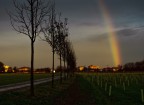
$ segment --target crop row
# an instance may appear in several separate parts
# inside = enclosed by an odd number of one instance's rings
[[[144,91],[143,93],[144,85],[144,73],[99,73],[93,74],[89,73],[91,74],[83,74],[83,77],[87,79],[92,85],[99,89],[100,92],[101,90],[103,94],[110,98],[110,99],[115,101],[121,103],[121,101],[137,103],[144,103]]]

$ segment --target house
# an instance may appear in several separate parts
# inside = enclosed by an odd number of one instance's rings
[[[100,66],[93,65],[89,65],[88,68],[90,71],[99,71],[100,70]]]
[[[13,68],[7,65],[4,65],[4,70],[5,68],[4,72],[7,73],[11,73],[15,71],[12,69]]]
[[[29,73],[30,71],[30,67],[20,67],[19,69],[18,67],[18,72]]]

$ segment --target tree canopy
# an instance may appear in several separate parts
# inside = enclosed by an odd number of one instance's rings
[[[1,61],[0,63],[0,72],[3,71],[4,71],[4,65]]]

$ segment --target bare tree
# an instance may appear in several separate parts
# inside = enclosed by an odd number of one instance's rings
[[[58,36],[59,36],[58,40],[59,38],[58,43],[59,47],[58,52],[59,57],[60,55],[60,67],[61,67],[61,63],[63,59],[64,65],[64,69],[63,70],[61,69],[60,78],[61,76],[61,83],[62,81],[62,73],[64,73],[64,78],[65,76],[65,72],[66,68],[65,63],[65,59],[66,55],[65,57],[66,52],[65,54],[66,50],[65,46],[68,38],[68,34],[67,21],[69,19],[65,18],[64,21],[65,22],[61,22],[60,20],[59,25],[59,29],[60,27],[59,31],[60,29]]]
[[[36,37],[40,34],[41,30],[41,26],[45,20],[45,19],[48,15],[50,11],[51,5],[50,6],[50,1],[44,0],[25,0],[21,1],[17,0],[13,0],[13,2],[15,10],[14,11],[16,12],[9,12],[10,20],[11,20],[11,24],[15,31],[16,31],[25,35],[29,37],[31,41],[31,75],[30,79],[31,83],[30,92],[31,90],[31,95],[34,96],[34,83],[33,79],[34,63],[34,43],[36,39]]]
[[[40,37],[42,40],[48,42],[52,48],[53,57],[52,64],[52,86],[53,88],[54,80],[54,62],[55,64],[54,59],[54,54],[57,53],[60,57],[60,71],[61,69],[60,78],[60,83],[62,83],[62,53],[64,49],[64,42],[66,35],[67,37],[66,31],[67,19],[64,20],[66,21],[62,22],[60,18],[61,17],[61,13],[59,16],[59,20],[57,22],[57,18],[55,12],[55,2],[53,2],[52,11],[51,9],[51,14],[48,21],[50,22],[46,22],[45,27],[41,28],[44,30],[42,30],[44,34],[45,39],[44,37],[44,39]]]
[[[64,22],[62,22],[60,18],[61,14],[59,17],[59,22],[58,20],[56,27],[57,25],[57,38],[56,45],[57,43],[56,47],[56,51],[60,58],[60,83],[62,83],[62,75],[63,71],[62,66],[62,60],[63,56],[62,55],[64,54],[65,50],[65,40],[68,35],[67,32],[67,21],[66,17]],[[65,66],[64,67],[65,69]]]
[[[52,87],[54,87],[54,72],[55,60],[54,59],[55,55],[54,57],[56,49],[56,45],[57,37],[55,36],[57,36],[56,21],[55,6],[55,1],[53,1],[52,4],[51,13],[50,11],[49,20],[48,18],[45,22],[45,26],[42,26],[42,31],[44,34],[45,39],[44,37],[44,39],[40,37],[42,40],[48,42],[48,43],[52,48]]]
[[[76,56],[71,42],[69,41],[67,41],[65,46],[66,52],[66,57],[65,57],[67,64],[67,74],[72,73],[70,74],[74,73],[74,71],[76,68]]]

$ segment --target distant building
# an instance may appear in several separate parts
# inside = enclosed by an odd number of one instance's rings
[[[38,69],[37,69],[33,72],[38,73],[50,73],[51,69],[49,68],[40,68]]]
[[[80,66],[79,69],[79,71],[83,71],[84,70],[84,66]]]
[[[100,67],[99,66],[91,65],[87,67],[91,68],[89,69],[100,69]]]
[[[89,71],[94,71],[95,72],[100,70],[100,66],[93,65],[89,65],[88,67]]]
[[[4,72],[7,73],[11,73],[15,71],[12,69],[13,68],[7,65],[4,65],[4,70],[5,68]]]
[[[79,66],[78,69],[78,71],[82,72],[83,71],[87,71],[87,67],[83,66]]]
[[[88,67],[84,66],[80,66],[78,67],[78,71],[83,72],[81,71],[88,72],[90,71],[91,72],[96,72],[100,70],[100,66],[90,65]]]
[[[107,67],[102,69],[103,72],[117,72],[122,70],[122,66],[120,64],[119,66],[111,67]]]
[[[19,69],[18,67],[18,72],[29,73],[30,71],[30,67],[20,67]]]

